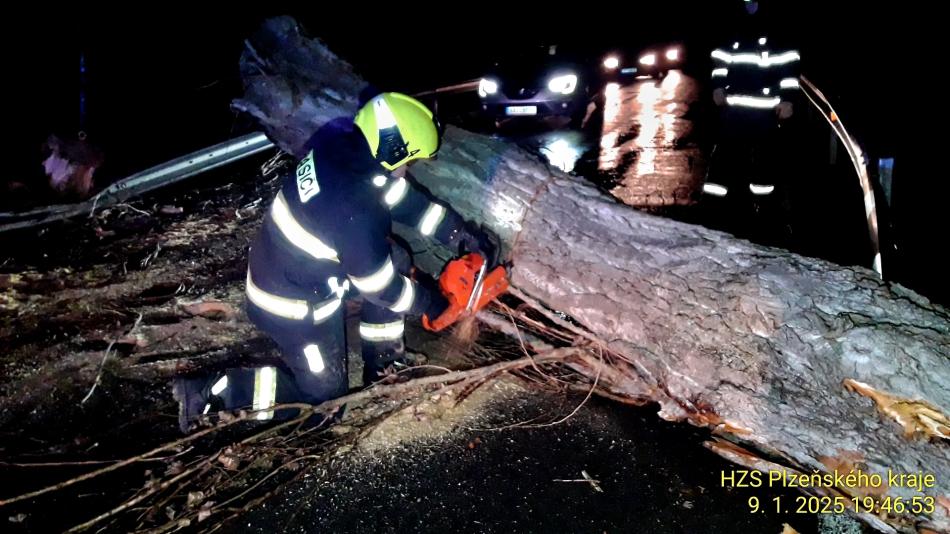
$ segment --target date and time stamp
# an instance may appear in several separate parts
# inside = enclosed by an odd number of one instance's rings
[[[925,494],[928,489],[934,488],[936,482],[934,474],[921,472],[913,473],[888,472],[881,474],[864,472],[860,470],[841,472],[805,474],[783,470],[764,471],[736,469],[722,471],[720,477],[722,487],[739,489],[808,490],[818,491],[833,490],[837,495],[810,495],[761,497],[753,495],[747,499],[748,511],[752,513],[805,514],[842,514],[849,512],[859,514],[871,513],[926,515],[934,513],[937,504],[934,497]],[[870,495],[889,489],[905,488],[919,494],[909,497],[889,496],[875,497]],[[866,496],[851,497],[841,496],[840,493],[855,494],[865,494]]]

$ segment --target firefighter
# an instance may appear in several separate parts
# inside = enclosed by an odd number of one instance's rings
[[[390,237],[393,220],[414,228],[418,232],[493,268],[498,259],[494,238],[418,187],[405,171],[412,162],[436,156],[442,135],[434,115],[421,102],[400,93],[388,92],[369,98],[353,118],[335,119],[322,127],[310,138],[294,171],[286,175],[250,249],[246,283],[247,311],[250,320],[279,345],[283,365],[231,369],[217,376],[177,379],[173,388],[180,405],[180,423],[184,432],[200,414],[219,409],[251,408],[259,419],[292,417],[296,410],[266,410],[276,404],[299,402],[315,404],[344,395],[348,389],[346,328],[344,318],[344,300],[356,294],[363,298],[359,329],[362,348],[364,384],[374,383],[405,364],[404,329],[406,316],[420,318],[424,326],[434,331],[447,327],[459,317],[474,288],[445,279],[440,287],[430,276],[412,268],[410,256]],[[494,295],[486,295],[477,305],[482,306]],[[455,265],[468,270],[469,263]]]
[[[712,74],[713,100],[720,110],[720,134],[704,190],[709,195],[721,197],[750,195],[754,198],[766,198],[776,191],[776,176],[781,174],[782,165],[778,163],[784,142],[779,130],[793,114],[795,101],[799,91],[799,51],[781,45],[767,30],[758,1],[746,0],[744,4],[745,13],[732,39],[712,52],[713,66]]]

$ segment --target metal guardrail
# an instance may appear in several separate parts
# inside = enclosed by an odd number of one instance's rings
[[[29,211],[0,213],[0,233],[38,226],[88,213],[92,215],[97,209],[119,204],[131,198],[174,183],[227,164],[235,162],[276,146],[262,133],[256,132],[200,150],[147,169],[116,182],[86,201],[77,203],[46,206]],[[426,97],[472,91],[477,88],[478,80],[471,80],[466,82],[425,91],[413,96]]]
[[[472,91],[476,90],[480,81],[476,79],[457,84],[434,89],[432,90],[415,93],[413,96],[417,98],[442,94],[448,94]]]
[[[872,267],[879,276],[883,276],[879,234],[876,205],[874,193],[867,167],[867,160],[859,145],[849,134],[838,115],[826,97],[808,78],[801,76],[801,86],[806,96],[825,118],[844,146],[856,170],[862,191],[869,234],[874,254],[872,262]]]
[[[22,229],[41,225],[85,214],[92,214],[98,209],[121,203],[131,198],[180,181],[193,176],[242,159],[274,147],[273,143],[262,133],[253,133],[200,150],[147,169],[116,182],[86,201],[72,204],[47,206],[24,212],[0,213],[0,232]]]

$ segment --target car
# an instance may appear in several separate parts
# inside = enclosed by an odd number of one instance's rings
[[[540,48],[533,48],[512,58],[498,62],[478,81],[478,92],[482,115],[499,122],[511,119],[558,117],[568,118],[574,126],[580,124],[586,114],[594,89],[590,69],[567,54],[558,52],[558,46],[547,46]]]
[[[681,68],[684,58],[684,48],[678,44],[666,44],[668,45],[653,46],[635,53],[612,52],[605,55],[602,62],[602,68],[606,78],[614,81],[626,77],[642,77],[663,78],[670,70]]]

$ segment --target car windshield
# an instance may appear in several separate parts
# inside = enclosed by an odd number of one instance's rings
[[[559,70],[575,70],[576,61],[563,47],[555,45],[540,45],[521,49],[495,63],[495,73],[504,78],[512,77],[517,78],[540,78]]]

